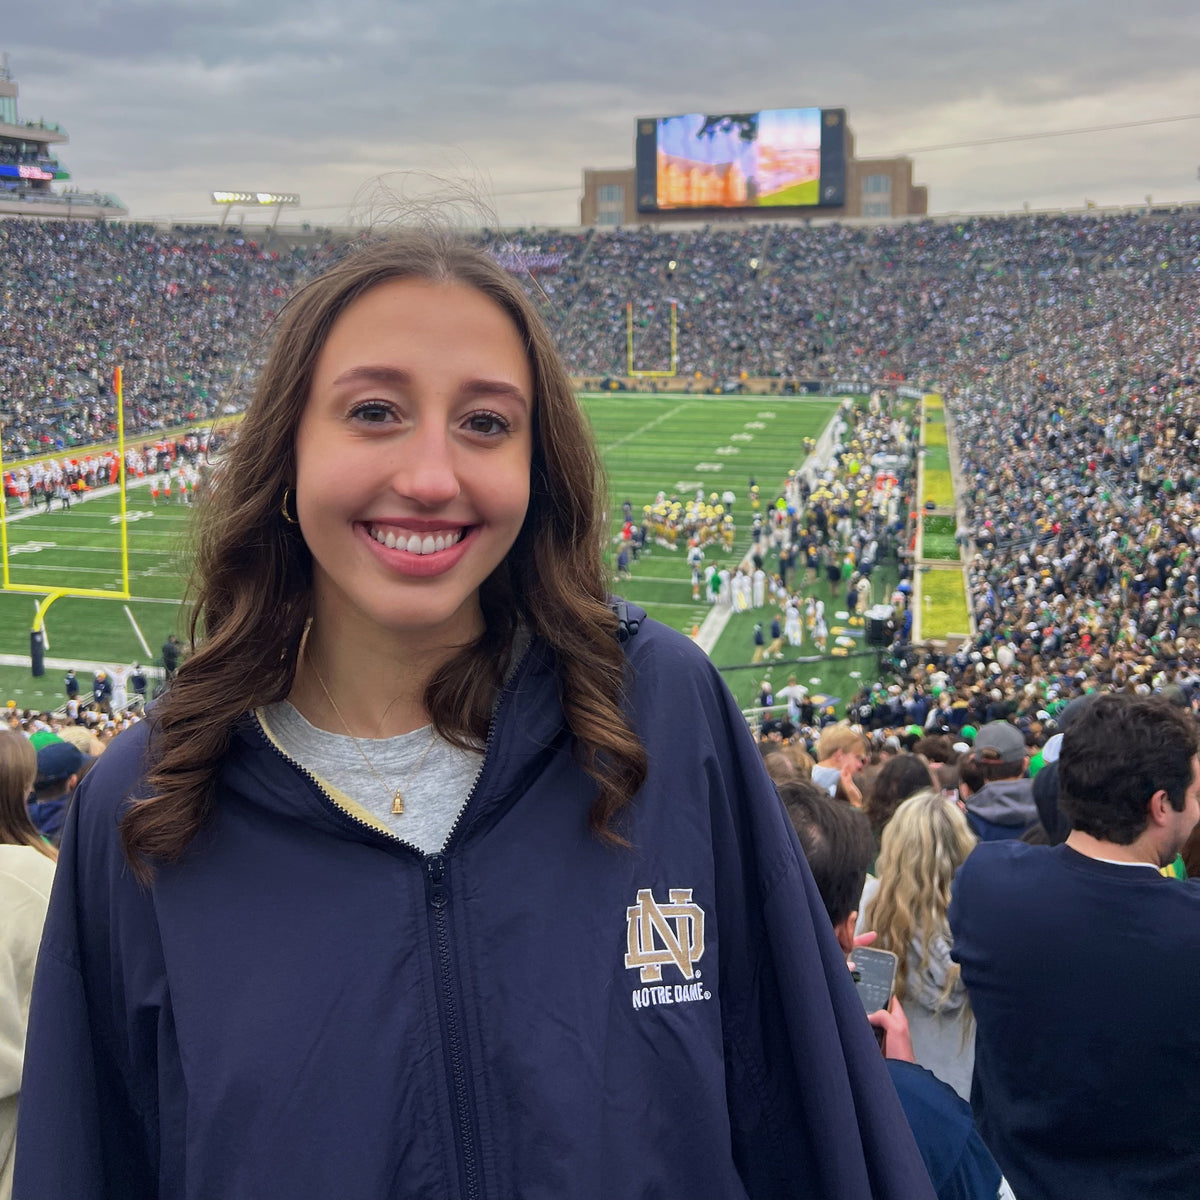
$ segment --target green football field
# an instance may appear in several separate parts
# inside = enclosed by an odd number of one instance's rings
[[[756,396],[732,398],[619,393],[583,397],[609,472],[612,536],[619,534],[623,502],[628,499],[638,517],[660,490],[686,498],[697,490],[736,493],[737,547],[729,556],[710,546],[707,561],[734,564],[749,548],[748,479],[759,482],[764,506],[774,500],[781,482],[805,457],[804,438],[817,439],[836,409],[837,400]],[[179,504],[152,506],[147,488],[132,486],[127,494],[131,600],[61,597],[47,613],[46,676],[34,680],[29,669],[29,633],[38,597],[22,594],[0,594],[0,694],[24,707],[57,707],[62,701],[63,662],[76,666],[87,685],[92,665],[155,664],[168,632],[186,633],[181,600],[188,569],[189,509]],[[120,527],[116,495],[77,502],[70,512],[11,511],[8,528],[10,583],[33,586],[120,589]],[[693,602],[684,545],[674,552],[653,545],[632,568],[632,578],[615,583],[613,588],[663,621],[687,633],[705,620],[708,605]],[[754,614],[734,614],[712,652],[739,700],[751,704],[765,669],[752,667]],[[776,663],[769,669],[777,686],[792,672],[813,689],[846,697],[856,684],[855,670],[873,679],[874,657],[852,657],[815,664]],[[810,591],[826,600],[833,644],[844,599],[830,594],[823,580]],[[880,577],[877,590],[891,586],[887,577]],[[844,633],[861,640],[861,632],[846,628]],[[808,642],[800,653],[816,653]]]

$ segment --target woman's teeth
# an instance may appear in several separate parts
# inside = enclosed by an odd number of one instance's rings
[[[424,555],[442,551],[455,545],[462,537],[465,531],[460,529],[434,535],[402,534],[397,535],[395,531],[370,526],[369,531],[374,540],[390,549],[402,549],[411,554]]]

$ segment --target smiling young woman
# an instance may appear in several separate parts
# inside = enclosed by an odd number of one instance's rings
[[[310,395],[296,434],[296,506],[300,532],[313,558],[312,626],[291,699],[320,725],[321,693],[304,660],[325,663],[322,675],[352,729],[368,737],[405,732],[425,723],[424,690],[431,672],[484,631],[479,590],[512,550],[529,510],[534,418],[533,380],[519,329],[504,311],[473,287],[402,278],[381,284],[349,304],[335,323],[315,365]]]
[[[282,312],[262,378],[202,519],[192,652],[149,719],[114,742],[81,787],[69,818],[38,969],[26,1061],[16,1181],[21,1200],[228,1200],[620,1198],[653,1194],[765,1200],[811,1194],[839,1200],[926,1200],[932,1193],[822,906],[744,721],[711,662],[689,641],[607,595],[601,472],[589,430],[549,336],[519,284],[483,251],[437,235],[409,235],[360,249],[297,295]]]

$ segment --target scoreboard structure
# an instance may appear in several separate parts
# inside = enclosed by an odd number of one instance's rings
[[[913,180],[914,161],[907,156],[859,158],[855,151],[855,139],[844,108],[796,107],[733,112],[719,110],[637,118],[632,165],[583,169],[579,224],[600,227],[751,221],[756,222],[904,218],[928,213],[928,190]]]
[[[846,205],[848,140],[845,109],[791,108],[738,113],[707,114],[697,113],[638,119],[635,152],[636,207],[638,212],[786,209],[799,210]]]

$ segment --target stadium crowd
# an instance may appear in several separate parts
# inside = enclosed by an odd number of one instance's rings
[[[295,283],[306,259],[304,251],[268,251],[240,237],[182,230],[161,232],[149,226],[15,221],[0,222],[0,270],[3,274],[5,320],[0,339],[0,410],[4,415],[4,453],[11,458],[95,443],[116,437],[113,369],[122,366],[126,380],[126,429],[130,434],[161,430],[212,417],[229,401],[238,369],[255,361],[254,339]]]
[[[924,1159],[940,1196],[1127,1197],[1195,1195],[1200,983],[1200,852],[1196,714],[1200,709],[1200,343],[1200,216],[1190,213],[915,222],[874,228],[805,225],[540,234],[488,240],[523,270],[580,376],[621,376],[625,365],[625,304],[633,303],[639,366],[666,355],[670,303],[679,308],[679,372],[712,381],[767,376],[780,391],[835,379],[877,389],[869,405],[846,408],[829,471],[788,477],[765,502],[751,554],[779,578],[772,603],[799,621],[805,570],[845,585],[852,612],[880,554],[898,554],[902,580],[915,568],[908,555],[917,431],[884,382],[939,388],[947,399],[960,485],[960,525],[977,633],[958,648],[909,643],[908,588],[899,588],[889,681],[865,686],[841,714],[816,712],[804,689],[789,682],[761,726],[760,747],[809,860],[839,944],[849,957],[873,947],[896,955],[895,1002],[872,1015]],[[8,222],[0,230],[8,318],[0,346],[6,454],[65,449],[112,434],[111,368],[124,365],[133,431],[164,429],[241,403],[235,368],[256,358],[250,337],[312,266],[338,251],[268,251],[226,235]],[[126,718],[105,713],[105,680],[94,678],[91,700],[57,715],[12,713],[0,756],[0,839],[53,859],[54,826],[74,782]],[[11,1126],[0,1120],[0,1172],[11,1148]],[[878,470],[893,478],[881,495],[872,486]]]

